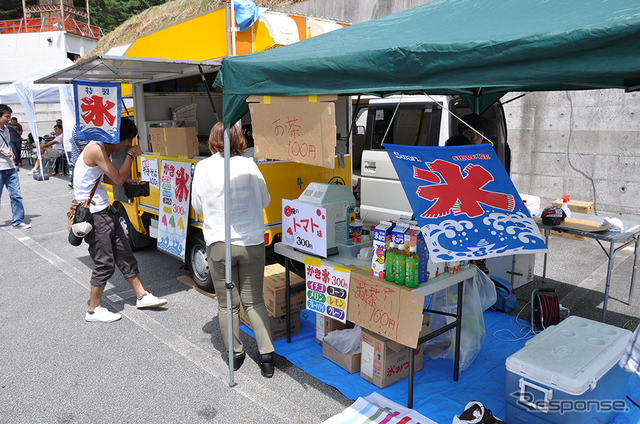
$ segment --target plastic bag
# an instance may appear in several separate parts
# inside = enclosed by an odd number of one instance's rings
[[[481,272],[477,272],[473,279],[466,280],[463,284],[463,289],[460,358],[460,370],[465,370],[472,363],[479,352],[485,335],[485,329],[483,311],[491,307],[496,302],[496,293],[494,284],[489,277]],[[455,350],[455,328],[427,342],[425,354],[432,358],[453,358]],[[457,285],[442,290],[434,294],[433,302],[431,309],[449,313],[456,313],[457,307]],[[431,314],[429,325],[434,331],[452,322],[454,318],[438,314]]]
[[[354,328],[341,330],[336,330],[329,333],[324,339],[327,343],[340,352],[349,355],[354,355],[361,352],[361,327],[356,325]]]

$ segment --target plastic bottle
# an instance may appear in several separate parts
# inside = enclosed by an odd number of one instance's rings
[[[571,212],[568,206],[569,198],[570,200],[570,195],[566,195],[562,197],[563,201],[563,203],[561,208],[564,212],[565,210],[566,217],[571,217]]]
[[[412,288],[419,287],[419,258],[416,251],[416,246],[410,246],[410,250],[408,255],[406,257],[406,273],[405,286]]]
[[[407,255],[406,257],[405,246],[403,242],[397,246],[398,253],[396,254],[394,275],[396,284],[403,285],[405,284],[406,274],[406,263]]]
[[[385,280],[391,282],[395,282],[395,271],[397,251],[396,244],[397,243],[391,242],[389,248],[386,253],[386,267]]]

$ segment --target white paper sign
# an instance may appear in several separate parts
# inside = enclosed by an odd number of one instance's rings
[[[308,309],[337,320],[341,322],[346,323],[350,275],[350,271],[342,266],[329,266],[322,264],[320,258],[305,257],[306,293],[307,300],[306,305]]]
[[[326,209],[293,200],[282,199],[282,208],[283,243],[299,250],[323,257],[327,257],[326,214]]]
[[[159,197],[160,201],[160,209],[157,244],[157,248],[184,260],[186,248],[186,238],[188,223],[189,201],[191,182],[191,163],[163,160],[161,164],[160,189]]]
[[[142,155],[141,158],[141,181],[148,181],[150,185],[160,190],[159,184],[158,165],[157,158],[152,156]]]

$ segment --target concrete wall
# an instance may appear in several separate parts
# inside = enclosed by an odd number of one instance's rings
[[[320,17],[349,22],[353,24],[370,20],[422,5],[433,0],[309,0],[304,2],[276,9],[279,11],[284,11],[316,17]]]
[[[640,93],[625,93],[621,90],[595,90],[588,91],[530,93],[519,99],[505,105],[509,140],[512,150],[512,179],[520,192],[539,196],[548,202],[568,193],[576,200],[593,201],[599,215],[611,215],[639,219],[640,213]],[[515,97],[517,93],[506,95],[503,101]]]
[[[640,94],[624,92],[620,90],[594,90],[588,91],[532,93],[505,105],[509,143],[512,149],[512,179],[519,192],[541,197],[541,206],[549,206],[550,202],[568,193],[576,200],[593,201],[599,215],[620,217],[640,221]],[[308,0],[279,10],[358,23],[430,2],[415,0]],[[511,93],[503,97],[503,101],[515,98],[519,93]]]

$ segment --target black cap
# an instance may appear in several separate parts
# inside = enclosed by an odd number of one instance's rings
[[[488,123],[487,119],[475,113],[464,115],[458,123],[458,132],[460,133],[470,127],[480,132],[486,133],[488,127]]]
[[[556,206],[552,206],[543,210],[541,215],[543,224],[553,226],[558,225],[565,219],[566,215],[565,211],[561,209],[561,207]]]

